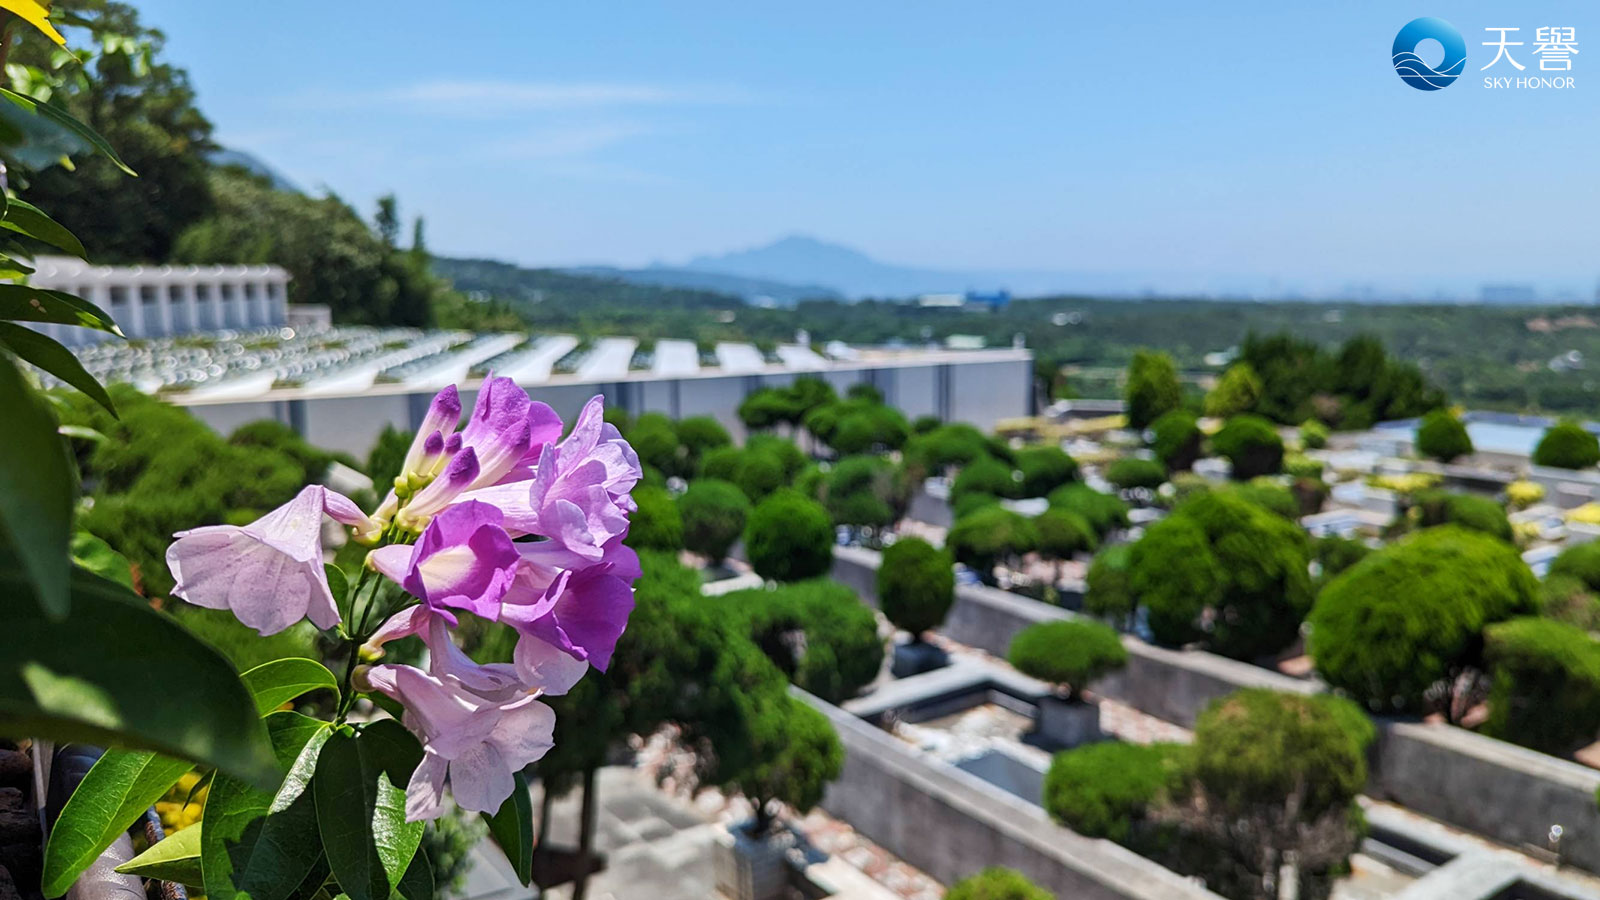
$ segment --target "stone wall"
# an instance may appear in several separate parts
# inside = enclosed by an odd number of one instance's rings
[[[1079,900],[1217,900],[1217,896],[1166,869],[1111,842],[1084,837],[1054,824],[1041,809],[1010,795],[968,773],[918,754],[915,749],[847,712],[798,691],[797,695],[827,715],[834,724],[846,752],[842,775],[827,788],[822,807],[892,853],[947,885],[991,865],[1015,868],[1058,897]]]

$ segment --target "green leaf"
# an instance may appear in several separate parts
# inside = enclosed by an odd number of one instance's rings
[[[44,334],[13,323],[0,321],[0,344],[8,348],[18,357],[84,393],[117,418],[117,413],[113,403],[105,389],[82,365],[74,354],[64,346]]]
[[[514,788],[512,793],[494,815],[481,814],[488,824],[491,836],[506,856],[521,883],[525,886],[531,884],[533,857],[533,816],[531,800],[526,780],[521,772],[513,772]]]
[[[124,163],[105,139],[84,124],[58,108],[5,88],[0,88],[0,96],[23,110],[40,116],[66,129],[90,145],[128,175],[137,177],[137,173]]]
[[[75,469],[67,453],[66,442],[58,435],[56,418],[9,357],[0,352],[0,421],[5,422],[5,437],[0,442],[0,544],[8,545],[13,562],[19,563],[27,578],[17,586],[23,596],[34,597],[50,616],[59,620],[67,614],[70,603],[68,576],[71,568],[68,550],[76,488]]]
[[[120,336],[125,336],[111,317],[94,304],[65,292],[41,289],[19,284],[0,284],[0,320],[25,321],[64,324],[104,331]]]
[[[0,734],[148,749],[212,766],[273,790],[282,781],[266,733],[250,695],[225,657],[125,588],[76,567],[70,571],[71,611],[67,618],[55,622],[27,599],[27,579],[0,545],[0,616],[7,650],[0,654]]]
[[[341,568],[332,564],[325,564],[324,568],[326,577],[337,609],[342,607],[348,595],[349,587],[347,577]]]
[[[415,855],[422,837],[423,823],[405,821],[405,788],[422,755],[419,743],[395,720],[379,720],[353,735],[335,734],[324,749],[313,782],[319,830],[331,870],[341,889],[353,900],[388,900]]]
[[[101,538],[85,531],[77,531],[72,536],[69,548],[73,563],[99,576],[132,590],[134,586],[131,563]]]
[[[244,672],[240,678],[254,697],[258,713],[265,716],[287,702],[312,691],[320,689],[331,689],[337,693],[337,682],[330,671],[314,660],[302,658],[286,658],[268,662]]]
[[[87,258],[86,250],[76,236],[37,207],[19,198],[11,197],[4,218],[0,220],[0,226],[48,244],[80,258]]]
[[[107,847],[193,767],[192,763],[148,752],[111,749],[96,761],[64,806],[46,844],[41,887],[46,897],[58,897],[65,893],[77,878]]]
[[[404,900],[433,900],[435,886],[432,868],[425,852],[417,852],[402,877],[395,893]]]
[[[197,887],[202,886],[201,853],[202,824],[196,824],[171,834],[124,864],[117,867],[115,871],[144,878],[174,882]]]
[[[279,811],[272,812],[276,792],[258,790],[225,774],[219,774],[211,787],[202,820],[201,857],[204,890],[211,900],[286,900],[301,886],[321,855],[313,799],[302,790]],[[287,772],[302,767],[301,760],[309,756],[311,768],[332,733],[328,723],[291,712],[278,712],[265,717],[280,770]]]

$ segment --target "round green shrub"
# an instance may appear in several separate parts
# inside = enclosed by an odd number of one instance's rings
[[[1037,549],[1042,556],[1058,560],[1066,560],[1081,552],[1091,552],[1098,546],[1098,538],[1092,526],[1082,515],[1059,508],[1049,508],[1032,520],[1038,536]]]
[[[1079,474],[1079,467],[1073,459],[1058,447],[1047,446],[1018,450],[1015,455],[1017,469],[1022,477],[1017,490],[1018,497],[1043,497],[1058,487],[1075,481]]]
[[[1533,464],[1575,470],[1589,468],[1600,462],[1600,440],[1575,421],[1561,421],[1547,430],[1535,448],[1532,457]]]
[[[1592,591],[1600,591],[1600,541],[1590,541],[1566,548],[1553,560],[1548,571],[1548,577],[1566,576],[1578,579]]]
[[[1156,458],[1171,472],[1185,471],[1190,469],[1200,454],[1203,436],[1194,415],[1184,410],[1174,410],[1164,414],[1153,422],[1150,427],[1151,436],[1150,447]]]
[[[788,479],[782,462],[776,455],[762,450],[745,449],[733,482],[746,494],[752,503],[758,503],[774,491],[788,483]]]
[[[878,634],[877,618],[850,588],[829,579],[819,578],[736,592],[705,600],[740,621],[740,626],[795,686],[836,705],[854,696],[877,676],[885,652]]]
[[[1106,479],[1119,488],[1125,490],[1141,488],[1153,490],[1167,481],[1166,466],[1155,460],[1132,457],[1124,457],[1113,462],[1107,468]]]
[[[876,577],[878,602],[881,610],[891,623],[920,640],[923,632],[938,627],[943,621],[953,603],[954,578],[952,557],[948,551],[934,547],[923,539],[911,537],[899,540],[884,550]]]
[[[766,833],[773,820],[772,802],[782,803],[801,816],[820,802],[827,784],[837,778],[842,770],[844,752],[832,724],[824,714],[797,698],[780,695],[768,706],[762,708],[751,728],[762,748],[750,765],[741,769],[734,781],[740,792],[753,804],[757,833]]]
[[[1415,443],[1417,451],[1423,455],[1447,464],[1460,457],[1469,455],[1475,450],[1464,423],[1447,409],[1439,409],[1428,413],[1422,417],[1416,430]]]
[[[1109,741],[1086,745],[1055,755],[1043,783],[1043,806],[1058,823],[1082,835],[1125,843],[1149,810],[1162,804],[1167,796],[1180,790],[1184,779],[1188,748],[1179,744],[1161,743],[1146,745]]]
[[[631,494],[638,508],[630,515],[628,534],[625,543],[636,549],[649,549],[665,551],[676,551],[684,548],[683,521],[676,502],[669,492],[659,487],[637,486]]]
[[[945,900],[1053,900],[1053,894],[1036,885],[1019,872],[1010,868],[992,867],[956,882],[945,896]]]
[[[1485,632],[1485,654],[1492,680],[1486,733],[1548,753],[1564,754],[1593,742],[1600,731],[1600,642],[1578,627],[1546,618],[1518,618],[1492,625]]]
[[[1262,381],[1250,364],[1240,361],[1229,367],[1204,399],[1204,414],[1210,417],[1223,419],[1254,411],[1264,392]]]
[[[1512,546],[1481,533],[1450,525],[1422,530],[1363,559],[1332,580],[1319,595],[1311,614],[1308,648],[1323,679],[1375,711],[1421,713],[1429,710],[1428,691],[1451,680],[1463,669],[1480,665],[1483,628],[1490,624],[1535,610],[1537,582]]]
[[[1016,496],[1018,485],[1011,467],[990,456],[985,455],[962,467],[951,487],[950,493],[951,503],[957,502],[963,496],[973,492],[1007,498]]]
[[[1008,649],[1008,660],[1018,670],[1029,676],[1066,688],[1070,696],[1077,696],[1094,680],[1125,665],[1129,656],[1117,632],[1104,624],[1083,620],[1061,620],[1027,626],[1014,637]]]
[[[1541,614],[1548,618],[1578,627],[1586,632],[1600,631],[1600,595],[1578,578],[1566,574],[1550,573],[1540,585],[1540,604]]]
[[[1106,548],[1095,556],[1087,572],[1087,588],[1084,600],[1084,610],[1091,615],[1120,624],[1126,623],[1133,615],[1136,605],[1129,574],[1131,545],[1122,544]]]
[[[1038,534],[1030,520],[999,505],[987,505],[955,521],[946,538],[946,544],[956,560],[967,566],[987,581],[991,578],[993,568],[1001,561],[1016,558],[1037,548]]]
[[[750,512],[750,504],[745,494],[734,484],[714,479],[695,479],[677,500],[682,526],[684,547],[705,557],[714,563],[719,563],[743,531]]]
[[[1508,542],[1513,540],[1512,527],[1503,506],[1491,499],[1475,495],[1430,490],[1417,496],[1415,504],[1420,514],[1420,524],[1425,527],[1447,524],[1454,524],[1473,530],[1482,532]]]
[[[1247,482],[1231,484],[1226,490],[1243,499],[1286,519],[1297,520],[1301,514],[1300,502],[1291,489],[1279,483],[1270,477],[1260,477]]]
[[[776,490],[753,509],[745,530],[745,550],[752,568],[764,579],[779,581],[795,581],[826,575],[831,568],[835,534],[831,520],[821,505],[788,488]]]
[[[1212,448],[1220,455],[1228,459],[1232,465],[1232,477],[1237,480],[1247,480],[1258,476],[1276,474],[1281,471],[1284,452],[1283,442],[1275,427],[1269,420],[1253,415],[1240,415],[1229,419],[1212,438]]]
[[[729,433],[713,416],[694,416],[679,420],[676,424],[675,429],[679,443],[684,447],[687,455],[687,463],[692,469],[696,467],[705,452],[718,447],[731,446],[732,442]]]
[[[1326,447],[1330,434],[1327,426],[1315,419],[1308,419],[1299,426],[1300,439],[1304,449],[1320,449]]]
[[[707,450],[700,458],[700,477],[735,483],[746,452],[742,448],[731,446],[719,446]]]
[[[1179,408],[1182,404],[1182,392],[1175,363],[1168,354],[1152,351],[1140,350],[1135,353],[1129,365],[1124,396],[1126,412],[1129,427],[1136,430],[1144,429],[1166,412]]]
[[[823,483],[822,502],[836,524],[876,527],[881,528],[894,524],[909,501],[909,490],[902,470],[887,459],[877,456],[859,455],[847,457],[834,464]]]
[[[1074,483],[1057,489],[1048,495],[1049,507],[1057,508],[1083,516],[1102,539],[1116,529],[1128,526],[1128,506],[1118,497],[1097,491],[1083,483]]]
[[[964,466],[989,454],[988,442],[984,434],[973,426],[963,423],[952,423],[918,435],[906,445],[906,457],[918,461],[928,472],[937,472],[949,466]]]
[[[1320,575],[1324,580],[1328,580],[1356,564],[1373,552],[1372,548],[1360,540],[1334,535],[1326,535],[1314,540],[1312,546],[1312,555],[1320,570]]]
[[[770,454],[781,460],[786,477],[792,478],[802,471],[811,461],[794,441],[769,433],[756,433],[748,436],[745,442],[745,450]]]
[[[985,507],[999,505],[1001,499],[991,494],[976,492],[970,492],[957,497],[951,504],[952,521],[957,521]]]
[[[924,415],[916,418],[911,422],[912,432],[915,435],[923,435],[934,431],[939,428],[943,424],[941,419],[937,416],[933,415]]]
[[[1285,456],[1283,464],[1284,473],[1294,478],[1304,478],[1321,479],[1325,471],[1325,466],[1322,461],[1299,453],[1292,453]]]
[[[669,476],[685,476],[691,471],[686,468],[687,453],[680,443],[671,420],[657,413],[647,413],[640,416],[626,435],[627,440],[643,464],[657,468]]]

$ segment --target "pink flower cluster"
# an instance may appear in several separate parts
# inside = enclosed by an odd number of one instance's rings
[[[229,610],[266,636],[307,618],[322,629],[342,623],[323,568],[322,515],[351,527],[358,539],[374,545],[366,564],[417,600],[384,622],[366,641],[369,653],[400,636],[420,635],[430,652],[426,670],[400,665],[375,665],[365,673],[366,684],[405,705],[404,724],[421,740],[425,754],[407,790],[407,818],[437,818],[447,781],[458,806],[493,813],[513,790],[512,773],[541,758],[552,745],[553,713],[538,697],[566,693],[591,666],[605,670],[633,607],[632,583],[640,574],[637,556],[622,544],[634,506],[630,493],[642,474],[637,457],[615,428],[603,421],[602,397],[587,403],[564,440],[560,417],[506,378],[491,378],[484,382],[466,427],[457,430],[462,408],[454,386],[435,396],[388,497],[370,517],[347,498],[322,486],[307,487],[289,503],[247,526],[211,526],[180,533],[166,555],[178,596],[201,606]],[[519,633],[512,663],[474,664],[450,638],[463,612],[511,625]]]

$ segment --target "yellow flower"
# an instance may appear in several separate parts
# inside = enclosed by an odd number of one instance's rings
[[[59,45],[65,46],[65,38],[53,27],[48,18],[49,12],[46,4],[42,4],[36,0],[0,0],[0,10],[7,11],[26,21]]]

